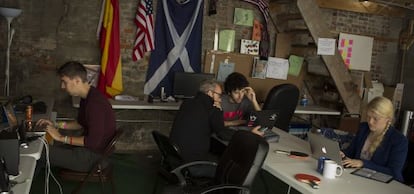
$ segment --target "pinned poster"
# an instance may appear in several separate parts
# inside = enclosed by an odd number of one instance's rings
[[[261,37],[263,26],[258,20],[254,19],[254,21],[252,33],[252,40],[259,41],[261,41]]]
[[[339,37],[338,46],[338,50],[343,59],[345,64],[347,68],[351,70],[355,70],[370,71],[372,53],[373,43],[373,38],[371,37],[357,35],[342,33],[340,33]]]
[[[253,26],[253,21],[254,15],[253,10],[239,8],[235,8],[234,15],[234,24],[238,25],[249,26]]]
[[[318,39],[317,54],[320,55],[334,55],[335,53],[336,39],[328,38],[320,38]]]
[[[235,33],[235,30],[221,30],[219,33],[219,50],[223,51],[232,52],[234,51]]]
[[[245,54],[258,55],[259,53],[259,46],[260,42],[258,41],[242,39],[241,38],[240,53]]]
[[[289,69],[288,73],[289,75],[298,76],[301,70],[303,62],[304,62],[304,58],[299,56],[294,55],[290,55],[289,60]]]
[[[233,63],[229,63],[227,58],[225,61],[220,63],[217,75],[217,81],[222,82],[224,82],[228,75],[234,72],[234,68],[235,64]]]
[[[269,57],[268,60],[266,73],[266,77],[269,78],[279,79],[283,80],[287,80],[289,65],[289,61],[286,59],[281,58]]]

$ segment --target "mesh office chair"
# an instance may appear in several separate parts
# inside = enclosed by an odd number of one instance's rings
[[[295,85],[291,84],[282,84],[273,87],[269,92],[266,98],[262,108],[264,110],[276,110],[279,112],[277,120],[274,127],[287,131],[289,130],[289,124],[292,117],[296,108],[299,98],[299,89]]]
[[[67,180],[80,181],[79,185],[71,193],[79,193],[87,181],[88,182],[100,182],[102,186],[102,192],[105,193],[104,186],[104,182],[110,182],[112,189],[112,193],[115,193],[115,187],[113,179],[113,166],[110,164],[105,168],[101,165],[110,158],[108,157],[113,153],[115,149],[115,145],[123,132],[123,129],[118,129],[115,134],[115,135],[111,141],[105,149],[104,153],[101,158],[97,161],[95,165],[93,165],[89,172],[80,172],[66,169],[62,169],[59,173],[61,178]]]
[[[251,132],[240,130],[235,133],[229,143],[220,160],[216,169],[215,177],[209,184],[203,185],[182,185],[179,187],[167,187],[163,193],[212,193],[210,192],[227,194],[236,193],[240,194],[241,193],[246,194],[250,193],[251,186],[267,155],[269,148],[267,141],[263,138]],[[173,172],[179,176],[180,170],[173,170]]]

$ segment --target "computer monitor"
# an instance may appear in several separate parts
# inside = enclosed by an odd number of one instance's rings
[[[199,91],[200,83],[205,80],[210,79],[214,79],[215,75],[214,74],[204,73],[200,73],[180,72],[176,72],[174,76],[174,84],[173,93],[174,97],[178,99],[189,98],[193,98],[197,93]]]

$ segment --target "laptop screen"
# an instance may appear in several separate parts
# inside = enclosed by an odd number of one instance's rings
[[[6,116],[7,120],[8,123],[10,128],[12,128],[12,129],[17,127],[18,125],[17,117],[16,116],[12,105],[10,102],[8,103],[7,104],[3,106],[3,110]]]
[[[199,90],[200,84],[202,81],[210,79],[214,79],[214,74],[202,73],[179,72],[178,72],[176,72],[174,78],[174,83],[173,94],[175,98],[192,98],[196,95]]]
[[[317,159],[320,157],[325,157],[331,160],[335,160],[338,165],[342,165],[342,160],[340,156],[340,150],[339,143],[333,140],[327,138],[320,134],[312,133],[313,132],[308,132],[308,136],[311,149],[312,153],[312,156]]]

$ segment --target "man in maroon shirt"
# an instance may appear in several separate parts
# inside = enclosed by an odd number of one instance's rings
[[[72,61],[66,63],[59,68],[57,72],[61,79],[61,88],[72,96],[79,96],[81,99],[77,119],[73,121],[67,121],[59,122],[55,125],[52,121],[44,119],[39,120],[37,125],[46,125],[45,131],[53,138],[55,143],[49,147],[50,152],[49,157],[51,165],[73,170],[85,172],[89,170],[94,163],[99,159],[105,148],[115,134],[116,125],[114,113],[110,104],[104,95],[98,90],[90,85],[87,80],[87,73],[85,68],[81,63]],[[68,130],[83,130],[81,136],[63,135],[59,129]]]

